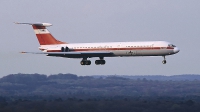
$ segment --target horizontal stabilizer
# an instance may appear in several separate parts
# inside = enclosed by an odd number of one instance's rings
[[[52,24],[48,23],[23,23],[13,22],[16,24],[25,24],[38,26],[46,26],[44,27],[52,26]]]

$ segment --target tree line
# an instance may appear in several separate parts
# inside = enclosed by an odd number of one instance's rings
[[[146,112],[151,112],[160,110],[164,112],[179,111],[183,112],[188,111],[192,111],[194,112],[200,109],[200,87],[199,89],[200,81],[198,80],[183,80],[179,81],[167,80],[154,80],[146,78],[138,78],[136,79],[114,75],[114,76],[101,77],[85,76],[78,76],[74,74],[60,74],[47,76],[42,74],[10,74],[0,79],[0,112],[16,110],[17,111],[28,111],[32,112],[37,111],[46,111],[50,112],[59,111],[71,111],[75,112],[82,111],[112,112],[125,111],[130,112],[134,111],[139,112],[143,111]]]
[[[109,76],[105,78],[99,77],[100,78],[95,78],[91,76],[78,76],[74,74],[62,74],[52,75],[48,76],[40,74],[11,74],[0,79],[0,91],[2,96],[13,96],[18,95],[16,96],[25,95],[61,95],[70,97],[74,95],[75,96],[113,96],[178,96],[199,95],[200,91],[199,84],[200,86],[200,81],[198,80],[188,81],[190,80],[176,81],[171,81],[147,80],[146,78],[140,79],[134,79],[126,78],[118,76]]]

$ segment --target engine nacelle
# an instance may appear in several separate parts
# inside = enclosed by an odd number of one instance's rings
[[[69,48],[67,47],[65,47],[65,52],[69,52]]]
[[[61,47],[61,52],[69,52],[70,51],[68,47],[67,46],[65,47]]]
[[[64,52],[65,50],[65,48],[63,47],[61,47],[61,52]]]

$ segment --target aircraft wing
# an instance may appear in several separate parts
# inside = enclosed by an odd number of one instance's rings
[[[114,54],[111,52],[105,52],[99,51],[93,52],[93,51],[91,52],[20,52],[23,53],[38,54],[46,54],[48,56],[64,57],[71,58],[76,58],[91,57],[100,57],[111,56]]]

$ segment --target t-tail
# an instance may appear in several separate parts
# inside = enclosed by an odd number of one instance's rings
[[[62,44],[66,44],[66,42],[63,42],[58,40],[54,38],[51,34],[46,28],[46,27],[51,26],[53,25],[49,23],[15,23],[18,24],[25,24],[32,25],[34,31],[38,40],[40,45],[47,45]]]

